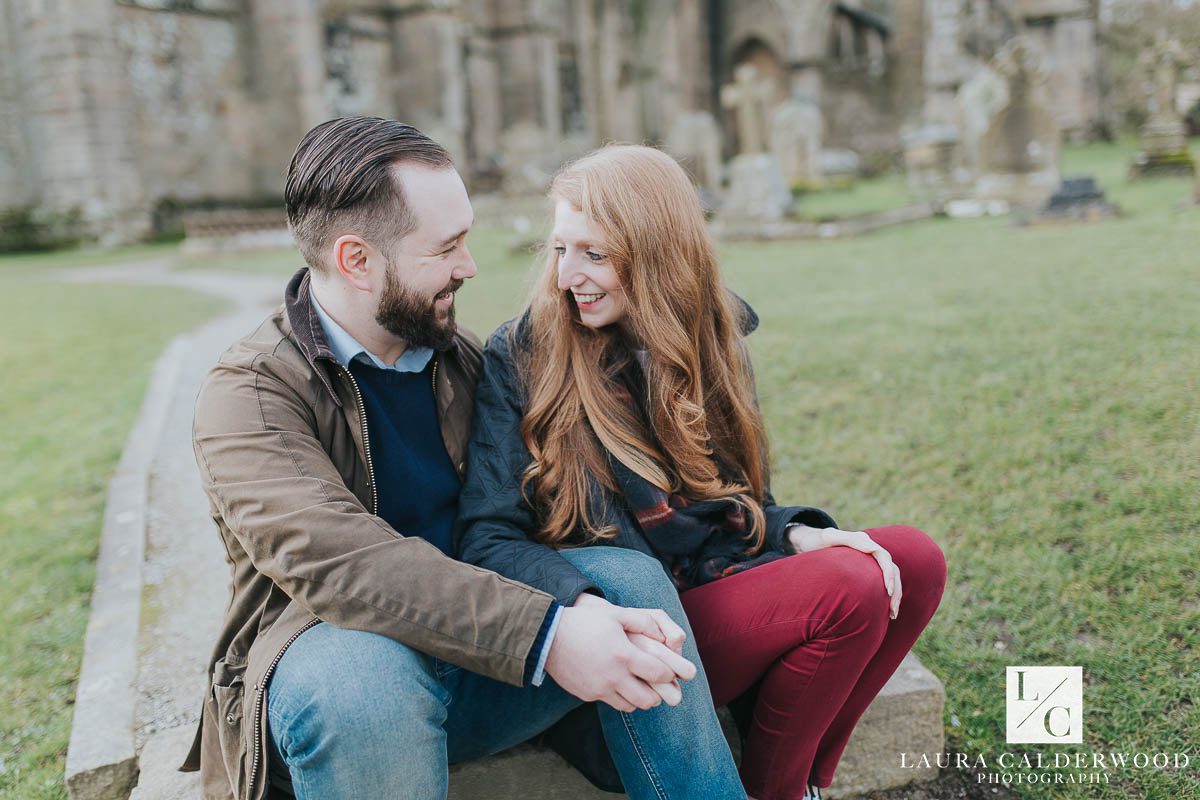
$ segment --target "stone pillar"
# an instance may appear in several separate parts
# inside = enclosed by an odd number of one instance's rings
[[[835,26],[839,42],[841,60],[844,64],[852,66],[857,65],[858,59],[854,26],[851,20],[846,16],[839,14],[835,16]]]
[[[20,0],[0,0],[0,106],[0,208],[30,205],[37,202],[40,181],[30,120],[23,110],[27,107],[29,54],[23,45],[23,30],[28,26],[26,4]]]
[[[592,12],[592,0],[572,0],[575,4],[574,18],[575,22],[574,37],[586,135],[589,142],[593,145],[599,144],[602,138],[601,131],[601,102],[600,91],[601,79],[598,56],[599,44],[599,34],[596,18]]]
[[[709,31],[706,16],[706,5],[698,0],[680,0],[676,6],[675,12],[668,16],[671,57],[669,63],[669,71],[664,73],[668,96],[672,99],[664,112],[668,128],[676,115],[695,109],[713,111],[712,102],[713,92],[710,64],[711,60]]]
[[[457,161],[465,161],[467,153],[468,117],[468,90],[471,80],[471,67],[463,64],[465,30],[454,3],[423,6],[395,18],[393,25],[393,65],[391,79],[394,91],[394,105],[399,109],[402,121],[413,125],[448,149]],[[477,72],[482,63],[477,60],[473,67]],[[481,56],[486,59],[489,54],[482,51]]]
[[[333,116],[325,96],[325,69],[323,26],[319,0],[252,0],[248,40],[252,45],[254,98],[258,120],[254,165],[256,190],[277,195],[282,192],[282,179],[296,144],[309,128]]]
[[[626,17],[625,3],[614,0],[601,0],[601,15],[598,21],[598,47],[594,54],[598,66],[600,98],[598,120],[598,128],[601,140],[618,140],[633,141],[639,139],[640,131],[638,105],[634,84],[628,73],[632,68],[630,32]]]
[[[893,24],[891,42],[893,57],[887,68],[895,73],[896,107],[904,110],[905,122],[915,122],[921,118],[921,108],[924,102],[923,71],[925,52],[924,36],[925,14],[925,0],[896,0],[893,7]]]
[[[925,42],[923,72],[926,92],[925,99],[925,122],[937,124],[955,124],[955,98],[958,88],[967,76],[967,55],[962,51],[964,0],[925,0]]]
[[[823,80],[821,70],[821,64],[815,61],[808,61],[789,64],[788,72],[790,88],[792,98],[819,105],[821,100],[823,88]]]
[[[55,210],[80,209],[87,224],[106,244],[134,240],[149,231],[150,218],[138,176],[136,154],[132,152],[126,127],[130,106],[126,75],[122,73],[114,26],[114,12],[112,0],[76,0],[70,4],[42,1],[33,6],[18,34],[23,38],[28,61],[27,115],[32,124],[36,158],[40,166],[40,204]]]
[[[472,35],[467,42],[466,73],[470,99],[470,136],[471,172],[483,176],[494,170],[502,127],[501,100],[498,64],[495,43],[482,35]]]
[[[536,66],[540,88],[540,123],[548,139],[558,142],[562,137],[562,108],[557,41],[546,31],[539,31],[535,35],[532,43],[536,53]]]

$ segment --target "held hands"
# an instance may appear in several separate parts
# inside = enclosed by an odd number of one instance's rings
[[[787,533],[789,542],[797,553],[810,552],[834,546],[843,546],[855,549],[874,557],[881,569],[886,590],[891,598],[889,612],[891,619],[896,619],[902,595],[902,588],[900,572],[887,551],[877,543],[864,531],[845,531],[834,528],[815,529],[805,525],[797,525],[788,529]]]
[[[689,680],[697,674],[695,666],[680,655],[685,634],[662,610],[618,607],[597,596],[583,594],[573,607],[563,609],[546,665],[547,672],[565,690],[585,701],[602,701],[623,712],[652,708],[664,701],[675,706],[682,697],[676,680]]]

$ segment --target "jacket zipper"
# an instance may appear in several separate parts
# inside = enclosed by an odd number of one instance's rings
[[[368,433],[367,420],[363,398],[359,387],[351,372],[343,366],[342,370],[351,383],[355,393],[360,419],[362,437],[372,499],[372,514],[378,516],[378,496]]]
[[[261,723],[262,705],[265,689],[274,670],[288,648],[302,634],[321,621],[314,618],[293,634],[280,649],[255,687],[255,732],[253,758],[247,788],[247,797],[253,798],[255,785],[261,757],[262,740],[265,736],[265,730]]]
[[[320,619],[312,619],[292,635],[279,650],[255,688],[255,721],[256,731],[252,764],[249,779],[248,796],[253,797],[253,791],[261,758],[262,740],[264,733],[260,724],[262,702],[264,691],[275,668],[290,645],[302,634],[319,623]],[[342,369],[354,389],[360,417],[361,430],[372,495],[372,514],[378,515],[378,499],[364,403],[360,389],[351,372],[344,367]],[[432,371],[432,388],[435,398],[437,393],[437,375],[439,363],[435,356]]]

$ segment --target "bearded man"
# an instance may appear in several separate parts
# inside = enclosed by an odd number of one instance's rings
[[[305,135],[292,158],[284,190],[290,228],[307,264],[287,284],[284,303],[257,328],[225,352],[202,386],[195,410],[193,441],[201,478],[232,569],[232,595],[212,657],[199,731],[184,769],[201,770],[204,797],[256,800],[278,792],[306,798],[445,798],[449,763],[496,752],[541,732],[585,701],[604,701],[623,710],[656,709],[628,714],[624,732],[639,746],[614,748],[617,769],[633,797],[649,775],[668,771],[696,776],[696,788],[736,780],[732,759],[701,742],[721,741],[712,709],[679,707],[677,680],[696,677],[696,667],[680,656],[686,623],[672,584],[655,561],[636,552],[592,547],[576,562],[585,578],[561,603],[543,592],[453,559],[451,546],[481,356],[478,338],[455,324],[455,293],[478,271],[465,242],[474,216],[462,181],[447,151],[410,126],[379,118],[353,117],[323,122]]]

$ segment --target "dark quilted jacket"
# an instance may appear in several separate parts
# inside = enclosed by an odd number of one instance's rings
[[[454,547],[462,560],[552,594],[562,605],[572,605],[580,593],[597,588],[557,551],[530,538],[537,527],[534,513],[521,494],[521,477],[532,458],[519,432],[527,396],[517,372],[514,348],[528,347],[528,315],[503,324],[489,339],[484,352],[482,374],[476,392],[476,411],[468,454],[469,471],[460,497],[459,517],[454,532]],[[545,740],[595,784],[611,791],[621,791],[620,782],[605,748],[595,709],[589,706],[579,710],[549,732]],[[657,558],[624,502],[599,491],[593,517],[599,525],[616,524],[617,539],[604,544],[630,547]],[[769,494],[764,507],[767,524],[767,549],[786,550],[785,525],[795,520],[816,527],[837,527],[832,517],[816,508],[777,506]],[[757,327],[758,317],[744,302],[743,333],[748,334]],[[566,741],[575,742],[569,751],[563,746]]]
[[[562,604],[571,606],[582,591],[596,588],[558,552],[530,538],[537,527],[534,513],[521,494],[521,477],[532,458],[519,433],[527,396],[516,369],[514,347],[526,347],[527,316],[505,323],[487,340],[481,378],[476,391],[476,411],[468,456],[469,470],[460,499],[459,517],[454,531],[455,547],[463,561],[483,567],[553,595]],[[768,494],[764,509],[767,525],[766,549],[788,552],[784,528],[791,522],[801,522],[816,527],[837,527],[833,519],[822,510],[801,506],[778,506]],[[595,519],[599,525],[616,524],[617,539],[604,544],[630,547],[657,558],[628,509],[619,498],[605,497],[598,487]],[[745,305],[744,331],[747,335],[757,327],[758,317]],[[512,334],[513,326],[518,326],[515,338]]]

